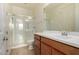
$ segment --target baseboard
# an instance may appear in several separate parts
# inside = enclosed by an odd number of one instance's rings
[[[23,47],[28,46],[28,44],[22,44],[20,45],[19,45],[9,48],[12,49]]]

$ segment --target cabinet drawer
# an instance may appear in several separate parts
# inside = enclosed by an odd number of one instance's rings
[[[34,37],[34,39],[36,39],[40,40],[41,37],[40,36],[35,34]]]
[[[55,40],[42,37],[41,36],[41,41],[45,43],[53,48],[54,48],[63,53],[64,54],[75,54],[73,53],[78,54],[79,54],[79,49],[65,44],[60,42],[56,41]]]
[[[37,46],[40,50],[40,41],[36,39],[35,40],[35,46]]]

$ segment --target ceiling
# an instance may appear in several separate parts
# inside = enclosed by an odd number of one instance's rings
[[[45,7],[49,9],[50,8],[52,7],[53,8],[57,7],[57,6],[64,4],[64,3],[10,3],[10,5],[21,7],[23,8],[35,9],[39,7],[44,7],[45,8]],[[66,3],[65,4],[66,4]]]
[[[60,6],[60,5],[64,6],[62,5],[69,5],[74,3],[52,3],[48,5],[45,7],[49,9],[50,8],[56,8]]]
[[[29,8],[32,9],[30,8],[34,9],[38,7],[43,6],[46,4],[44,3],[11,3],[10,5],[21,7],[25,8]]]

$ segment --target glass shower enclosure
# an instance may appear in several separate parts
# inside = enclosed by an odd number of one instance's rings
[[[33,28],[33,24],[32,17],[30,16],[19,16],[13,15],[10,17],[9,26],[9,34],[10,46],[13,48],[22,46],[26,46],[30,44],[28,43],[31,42],[34,40],[33,32],[34,34]]]

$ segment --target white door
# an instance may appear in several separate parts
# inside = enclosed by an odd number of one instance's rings
[[[6,47],[7,43],[6,45],[6,39],[4,39],[5,35],[5,31],[6,31],[5,27],[6,23],[5,25],[6,16],[6,13],[5,4],[0,3],[0,55],[2,55],[7,54],[6,49],[7,51]]]

